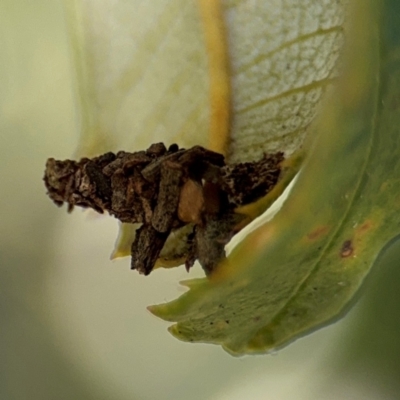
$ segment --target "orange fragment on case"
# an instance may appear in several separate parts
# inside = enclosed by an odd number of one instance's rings
[[[181,190],[178,207],[178,218],[182,221],[188,223],[193,222],[197,224],[201,223],[201,214],[204,209],[204,197],[202,185],[192,179],[188,179],[184,184]]]

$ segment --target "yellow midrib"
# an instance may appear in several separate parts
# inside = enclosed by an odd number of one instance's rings
[[[209,74],[210,121],[209,140],[209,149],[226,155],[228,149],[230,133],[231,111],[231,100],[230,71],[226,29],[223,17],[223,10],[220,0],[199,0],[199,6],[208,58]]]

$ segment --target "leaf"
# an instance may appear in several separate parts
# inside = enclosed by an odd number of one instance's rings
[[[77,90],[80,94],[82,124],[82,145],[80,152],[86,155],[124,148],[129,151],[147,147],[155,141],[178,142],[183,146],[204,145],[223,152],[225,144],[220,131],[228,129],[228,119],[232,119],[227,153],[234,160],[254,160],[260,158],[264,151],[286,150],[289,155],[300,146],[323,90],[335,74],[334,67],[342,43],[343,1],[328,1],[310,0],[300,3],[296,0],[280,1],[195,0],[121,1],[73,0],[66,3],[71,22],[71,33],[78,75]]]
[[[397,194],[400,178],[399,92],[400,86],[400,7],[397,1],[354,1],[344,73],[318,124],[313,129],[318,137],[287,200],[274,219],[247,237],[230,256],[228,262],[213,279],[189,284],[190,290],[175,301],[149,308],[152,312],[166,320],[179,322],[169,329],[174,336],[186,341],[217,343],[234,355],[265,352],[282,347],[298,337],[337,319],[349,306],[383,247],[400,232],[399,201]]]
[[[331,84],[336,74],[335,65],[340,52],[343,38],[344,1],[325,1],[317,0],[295,1],[258,0],[248,1],[222,0],[227,27],[228,42],[231,59],[232,121],[229,151],[231,161],[251,161],[261,158],[263,152],[284,150],[287,156],[300,148],[308,128],[315,116],[317,107],[325,88]]]
[[[80,94],[81,112],[83,120],[81,154],[90,155],[111,150],[134,150],[146,148],[152,143],[163,140],[167,143],[178,142],[186,147],[195,144],[207,145],[208,121],[209,117],[207,56],[196,2],[182,0],[154,1],[74,0],[66,2],[75,52],[75,57],[78,74],[78,90]]]
[[[81,60],[82,104],[86,104],[87,125],[83,132],[88,151],[98,152],[117,148],[144,148],[154,141],[176,141],[185,146],[199,144],[224,150],[231,161],[255,160],[264,151],[285,150],[292,171],[277,192],[248,211],[254,218],[280,194],[301,166],[301,171],[286,201],[275,217],[245,238],[211,279],[191,280],[184,283],[190,290],[172,303],[149,307],[151,311],[165,320],[178,322],[169,329],[175,336],[186,341],[216,343],[234,355],[267,352],[285,345],[298,337],[338,318],[350,304],[384,245],[399,233],[398,210],[400,203],[394,194],[400,171],[397,128],[398,80],[397,5],[392,1],[353,0],[349,27],[346,33],[348,44],[342,75],[318,122],[312,125],[322,93],[335,82],[337,71],[335,66],[343,38],[343,1],[314,0],[304,1],[201,1],[202,24],[196,3],[180,0],[152,2],[75,0],[75,11],[83,20],[75,37]],[[217,130],[230,132],[228,139]],[[229,53],[220,44],[225,41],[228,45]],[[298,158],[299,147],[305,150]]]
[[[82,126],[82,138],[78,155],[88,156],[112,150],[135,150],[146,148],[153,142],[162,141],[189,147],[198,144],[226,154],[231,161],[251,161],[259,159],[264,152],[285,151],[287,158],[301,148],[307,130],[316,113],[317,105],[325,89],[331,82],[336,73],[334,68],[342,41],[343,1],[327,1],[321,5],[319,0],[300,2],[293,0],[283,2],[274,0],[232,1],[198,0],[118,1],[74,0],[65,2],[68,10],[75,60]],[[263,201],[240,210],[252,219],[261,214],[279,196],[298,170],[302,156],[296,153],[294,158],[287,163],[285,175],[278,186]],[[129,247],[125,239],[134,236],[134,228],[124,225],[112,257],[129,255]],[[178,238],[169,247],[183,247]],[[164,258],[173,259],[172,251],[168,251]],[[179,257],[172,265],[180,262]]]

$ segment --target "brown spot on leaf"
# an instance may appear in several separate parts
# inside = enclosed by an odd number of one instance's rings
[[[352,254],[353,256],[354,250],[353,245],[351,240],[346,240],[343,244],[341,249],[341,253],[340,254],[342,258],[346,258],[351,256]]]
[[[322,226],[318,227],[307,235],[307,238],[311,240],[315,240],[324,235],[329,231],[329,227],[327,226]]]
[[[369,230],[372,226],[372,223],[369,221],[364,222],[358,229],[359,233],[364,233]]]

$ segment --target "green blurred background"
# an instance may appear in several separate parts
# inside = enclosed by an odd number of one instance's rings
[[[2,220],[0,227],[0,400],[93,399],[195,399],[233,400],[240,399],[400,399],[400,243],[389,246],[377,263],[359,302],[344,319],[296,342],[274,355],[235,359],[216,346],[182,344],[165,331],[168,325],[145,310],[147,305],[171,300],[184,292],[176,282],[188,277],[184,270],[156,271],[149,280],[130,271],[128,259],[110,262],[109,257],[118,228],[114,220],[78,210],[71,215],[57,208],[46,198],[42,178],[46,157],[69,158],[74,151],[78,138],[78,122],[75,114],[71,61],[62,2],[57,0],[2,0],[0,6],[0,147],[1,171],[0,180]]]

